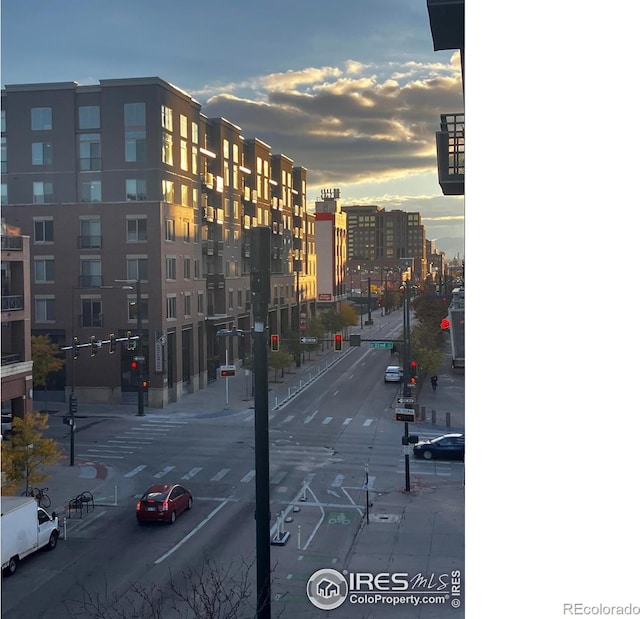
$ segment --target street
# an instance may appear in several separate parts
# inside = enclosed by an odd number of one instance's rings
[[[253,582],[255,578],[255,467],[253,409],[208,411],[185,408],[179,412],[148,411],[148,416],[87,417],[76,435],[76,456],[79,462],[90,463],[108,471],[96,496],[96,508],[82,518],[67,519],[67,539],[54,551],[26,561],[12,578],[3,580],[3,616],[54,618],[68,616],[85,594],[125,596],[132,585],[163,587],[210,556],[224,568],[248,566],[249,603],[255,605]],[[464,565],[464,463],[410,459],[412,494],[430,494],[430,501],[442,500],[435,513],[425,514],[405,555],[367,557],[353,550],[359,531],[386,521],[389,534],[408,517],[399,498],[397,512],[379,511],[380,505],[403,495],[405,480],[405,448],[400,444],[405,425],[393,419],[400,386],[383,382],[384,369],[389,362],[389,352],[363,346],[346,350],[341,359],[292,399],[270,411],[270,484],[272,537],[287,533],[286,544],[271,546],[272,582],[272,612],[287,617],[315,617],[404,616],[399,608],[361,608],[347,604],[332,612],[312,607],[305,592],[308,578],[318,568],[445,572]],[[182,514],[173,525],[138,525],[135,516],[135,502],[149,485],[165,481],[184,484],[194,495],[194,509]],[[416,423],[409,430],[427,438],[442,434],[449,429]],[[412,616],[459,616],[453,609],[414,609]],[[454,376],[449,396],[463,411],[463,392]],[[396,337],[400,327],[395,319],[387,322],[387,333],[375,337]],[[435,538],[430,534],[434,526],[447,530],[446,537]],[[51,424],[51,431],[63,441],[65,428]],[[441,381],[442,391],[447,389],[447,378]],[[97,480],[86,479],[88,487]]]

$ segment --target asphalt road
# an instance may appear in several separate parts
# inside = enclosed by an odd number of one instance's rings
[[[114,485],[113,500],[80,521],[70,522],[68,540],[21,568],[2,591],[3,616],[48,619],[72,616],[70,609],[79,609],[78,601],[91,599],[100,606],[113,596],[123,599],[133,586],[162,588],[211,557],[224,569],[246,571],[250,604],[254,604],[255,554],[255,463],[253,413],[244,412],[223,416],[192,414],[188,411],[171,417],[156,416],[103,418],[86,425],[76,436],[76,457],[107,465]],[[405,484],[405,448],[400,444],[404,427],[392,418],[400,385],[383,383],[383,375],[390,358],[388,351],[362,347],[352,352],[282,408],[270,413],[270,462],[272,533],[278,535],[286,529],[290,535],[286,544],[270,547],[273,568],[273,612],[283,612],[283,617],[311,616],[305,593],[306,578],[314,564],[344,565],[354,536],[375,496],[397,490]],[[162,481],[183,483],[195,495],[194,508],[180,516],[174,525],[138,525],[135,518],[135,501],[150,484]],[[462,463],[421,461],[410,458],[412,478],[446,482],[463,479]],[[285,525],[285,516],[294,521]]]

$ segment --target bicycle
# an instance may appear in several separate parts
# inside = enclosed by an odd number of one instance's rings
[[[40,489],[36,487],[29,487],[29,490],[22,493],[22,496],[30,496],[35,498],[37,502],[39,507],[48,508],[51,504],[51,500],[49,496],[46,492],[49,489],[47,488]]]

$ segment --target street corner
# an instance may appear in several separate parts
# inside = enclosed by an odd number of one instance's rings
[[[79,473],[79,477],[85,479],[94,479],[103,480],[107,478],[108,474],[108,469],[106,465],[98,463],[88,462],[78,462]]]

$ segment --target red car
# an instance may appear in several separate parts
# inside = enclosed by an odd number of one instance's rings
[[[137,503],[136,514],[138,522],[149,521],[161,521],[173,524],[179,514],[186,510],[191,510],[193,503],[193,497],[190,491],[178,484],[154,484],[145,492]]]

